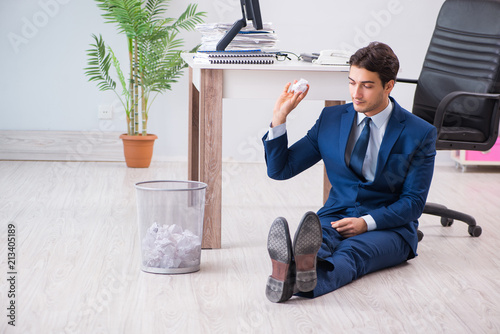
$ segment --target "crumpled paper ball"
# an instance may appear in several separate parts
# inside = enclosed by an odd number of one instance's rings
[[[292,86],[291,91],[298,92],[304,92],[308,89],[307,88],[308,81],[302,78],[294,84]]]

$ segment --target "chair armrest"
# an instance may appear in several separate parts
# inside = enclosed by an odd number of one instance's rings
[[[445,96],[440,102],[437,108],[434,120],[434,125],[437,129],[438,135],[438,139],[443,124],[446,111],[448,107],[453,101],[459,97],[464,96],[468,96],[481,98],[488,99],[497,100],[495,107],[493,111],[493,119],[497,119],[496,115],[497,115],[499,111],[498,104],[500,100],[500,94],[477,93],[473,92],[461,91],[455,91]]]
[[[398,78],[397,77],[396,82],[406,83],[417,84],[418,84],[418,80],[414,79]]]

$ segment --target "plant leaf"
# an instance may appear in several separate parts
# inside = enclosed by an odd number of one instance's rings
[[[179,29],[190,30],[194,30],[197,24],[203,23],[203,17],[207,16],[205,12],[197,12],[197,4],[190,4],[184,12],[179,17],[170,27],[175,30],[179,31]]]
[[[106,54],[106,47],[101,35],[100,34],[99,39],[96,35],[92,35],[95,41],[95,44],[91,44],[92,48],[87,50],[88,60],[88,67],[85,68],[85,74],[89,77],[89,81],[96,81],[99,90],[103,91],[110,90],[115,90],[116,84],[109,74],[109,69],[111,65],[111,58],[110,54]]]
[[[127,105],[125,109],[128,110],[128,104],[130,92],[129,92],[127,84],[119,62],[114,53],[112,49],[108,45],[108,51],[111,57],[113,65],[116,71],[122,87],[122,94],[127,102]]]

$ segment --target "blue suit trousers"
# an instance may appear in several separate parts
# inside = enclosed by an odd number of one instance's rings
[[[411,250],[410,246],[405,241],[398,233],[391,230],[381,230],[369,231],[353,237],[347,238],[342,237],[336,230],[331,227],[330,223],[343,217],[330,217],[320,218],[322,224],[323,236],[323,242],[318,254],[317,272],[318,282],[316,288],[310,292],[301,292],[296,295],[311,298],[317,297],[335,290],[366,274],[382,269],[398,265],[406,261]]]

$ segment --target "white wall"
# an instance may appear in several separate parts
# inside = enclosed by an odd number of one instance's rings
[[[85,50],[92,41],[91,33],[102,34],[105,40],[118,54],[122,54],[122,64],[127,64],[125,38],[116,34],[113,25],[104,24],[100,12],[93,1],[59,0],[20,1],[4,0],[0,2],[0,43],[3,78],[0,82],[0,90],[3,102],[0,111],[0,130],[14,130],[125,131],[125,121],[116,97],[111,93],[98,91],[93,83],[89,83],[83,73],[86,62]],[[316,0],[305,5],[303,1],[295,0],[288,1],[260,0],[263,20],[273,24],[279,38],[278,47],[298,54],[302,52],[316,52],[323,49],[347,48],[353,51],[373,40],[385,42],[392,46],[401,61],[401,77],[417,78],[442,0],[358,0],[344,1]],[[232,101],[224,101],[224,158],[248,161],[263,161],[260,139],[269,122],[274,101]],[[174,86],[173,90],[157,99],[150,114],[150,131],[159,135],[155,148],[155,159],[187,159],[187,123],[188,91],[187,74]],[[198,0],[199,9],[208,12],[207,22],[232,22],[240,18],[239,0]],[[289,122],[289,132],[292,139],[298,139],[314,122],[322,107],[322,102],[304,101]],[[411,108],[414,87],[398,84],[392,94],[403,107]],[[112,121],[100,121],[97,117],[97,107],[101,104],[115,104],[115,115]],[[168,16],[177,16],[192,1],[172,0]],[[196,32],[185,33],[186,50],[198,43],[201,36]]]

